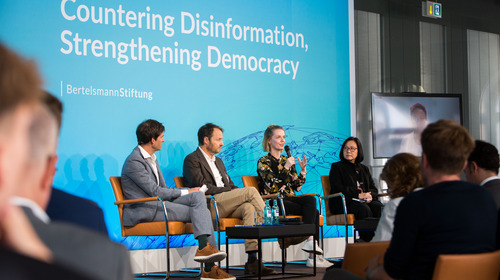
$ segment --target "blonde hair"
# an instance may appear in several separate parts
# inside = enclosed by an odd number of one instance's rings
[[[268,126],[264,133],[264,135],[262,143],[263,150],[266,152],[270,152],[270,149],[269,140],[273,135],[274,130],[279,129],[284,130],[281,126],[272,124]]]

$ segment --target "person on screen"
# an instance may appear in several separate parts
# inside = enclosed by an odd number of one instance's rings
[[[345,195],[347,212],[354,214],[356,219],[363,219],[371,217],[379,218],[381,214],[382,203],[378,199],[378,190],[372,178],[372,176],[367,166],[361,164],[364,158],[363,150],[359,139],[355,137],[349,137],[343,142],[339,155],[340,161],[332,164],[329,175],[329,179],[331,186],[331,193],[336,193],[341,192]],[[331,198],[329,204],[331,213],[343,213],[342,201],[337,198]],[[367,242],[371,240],[374,234],[372,231],[360,231],[360,238]]]
[[[420,190],[423,186],[423,182],[420,170],[420,159],[413,155],[408,153],[400,153],[395,155],[387,161],[381,173],[380,178],[386,182],[388,187],[388,193],[391,199],[383,208],[382,214],[373,238],[370,242],[386,241],[390,241],[392,236],[393,226],[396,210],[399,204],[405,196],[413,191]]]
[[[319,213],[316,207],[316,199],[312,196],[307,196],[297,197],[296,192],[300,191],[306,179],[307,169],[306,171],[307,159],[303,154],[303,159],[297,158],[301,169],[299,174],[295,169],[295,161],[294,157],[286,157],[282,155],[285,144],[285,131],[281,126],[275,125],[269,125],[265,131],[262,143],[263,149],[267,154],[259,159],[257,165],[257,172],[259,176],[259,191],[263,194],[271,194],[280,193],[283,197],[284,208],[287,214],[293,214],[302,215],[304,224],[316,224],[316,230],[315,236],[317,241],[319,238]],[[302,250],[309,253],[309,258],[307,259],[306,266],[313,267],[314,256],[316,253],[316,265],[320,267],[326,267],[332,265],[322,257],[323,251],[316,242],[316,251],[313,251],[313,236],[309,236],[302,246]],[[297,244],[305,240],[303,239],[288,239]],[[293,244],[280,244],[280,246],[294,245]]]
[[[174,221],[193,222],[194,237],[198,240],[199,247],[193,260],[206,264],[200,277],[207,280],[216,279],[234,280],[234,277],[218,267],[213,263],[223,260],[227,254],[214,248],[216,244],[211,215],[207,205],[205,194],[197,187],[185,189],[179,189],[167,187],[157,159],[155,153],[161,150],[164,140],[164,127],[159,121],[148,119],[139,124],[136,130],[138,144],[127,158],[122,169],[121,180],[123,192],[125,199],[133,199],[158,196],[162,199],[171,202],[165,204],[169,218]],[[164,221],[164,215],[160,201],[125,205],[123,213],[123,226],[133,226],[140,222]]]
[[[422,150],[420,140],[421,134],[424,129],[427,125],[427,112],[425,106],[419,103],[416,103],[410,107],[410,113],[413,130],[410,134],[404,136],[402,140],[399,152],[404,152],[413,154],[417,156],[421,156]]]

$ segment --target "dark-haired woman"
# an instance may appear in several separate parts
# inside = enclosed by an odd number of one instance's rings
[[[341,192],[345,195],[347,212],[353,214],[356,219],[364,219],[370,217],[380,217],[382,204],[378,200],[378,190],[376,187],[371,174],[367,166],[361,164],[364,158],[362,146],[358,138],[354,137],[349,137],[344,142],[339,153],[340,161],[332,164],[329,177],[331,188],[331,193]],[[340,199],[336,198],[331,198],[329,204],[331,213],[343,213],[343,207]],[[360,232],[360,237],[365,241],[370,241],[373,236],[374,232]]]

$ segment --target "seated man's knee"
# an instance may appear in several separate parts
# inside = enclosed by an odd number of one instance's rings
[[[255,211],[256,211],[254,206],[252,204],[248,203],[243,203],[240,207],[244,208],[243,209],[243,213],[246,214],[251,215],[253,216]]]
[[[199,202],[204,201],[206,204],[206,198],[204,193],[202,192],[194,192],[192,193],[191,194],[191,199],[194,201],[201,201]]]

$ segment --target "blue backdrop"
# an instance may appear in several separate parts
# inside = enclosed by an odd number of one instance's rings
[[[108,177],[120,175],[122,165],[126,157],[136,145],[135,129],[140,122],[151,117],[165,124],[165,145],[157,155],[168,185],[173,186],[173,176],[182,176],[183,158],[197,147],[196,130],[206,122],[214,122],[224,128],[225,146],[219,154],[236,184],[242,186],[241,175],[256,175],[256,160],[264,155],[260,145],[264,129],[271,123],[286,127],[287,141],[296,156],[306,154],[309,163],[307,181],[302,192],[322,193],[319,176],[328,174],[331,163],[338,160],[338,151],[342,142],[350,134],[349,39],[348,0],[324,1],[291,0],[257,1],[173,1],[49,0],[12,1],[0,0],[0,40],[18,52],[37,61],[45,82],[45,88],[62,100],[65,108],[59,146],[58,169],[54,185],[71,193],[94,200],[103,208],[111,238],[136,249],[161,247],[165,241],[160,238],[121,238],[118,215]],[[185,236],[174,240],[174,246],[191,245],[192,238]]]

